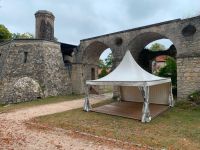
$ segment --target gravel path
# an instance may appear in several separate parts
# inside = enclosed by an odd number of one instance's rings
[[[96,143],[91,141],[86,140],[79,138],[75,138],[71,137],[66,133],[52,130],[48,131],[38,130],[32,130],[27,127],[24,122],[35,117],[64,111],[81,107],[83,106],[83,99],[79,99],[81,100],[77,100],[62,102],[60,103],[50,104],[34,107],[18,110],[14,112],[0,114],[0,150],[38,150],[54,150],[58,149],[61,150],[65,149],[70,150],[70,149],[77,150],[103,150],[110,149],[110,147],[105,145],[105,146]],[[96,103],[101,101],[110,97],[112,95],[105,95],[101,96],[97,96],[90,99],[92,103]]]

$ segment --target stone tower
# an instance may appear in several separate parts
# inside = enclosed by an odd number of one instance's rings
[[[51,12],[44,10],[40,10],[35,13],[36,23],[36,28],[35,32],[36,38],[37,39],[54,40],[54,24],[55,16]]]

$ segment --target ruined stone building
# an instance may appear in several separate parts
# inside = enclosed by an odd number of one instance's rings
[[[5,103],[26,101],[50,96],[65,95],[73,93],[77,94],[84,93],[85,79],[97,79],[98,63],[99,57],[104,50],[108,48],[112,49],[113,59],[113,70],[120,62],[128,48],[137,62],[145,69],[145,59],[150,59],[150,56],[141,58],[141,55],[145,57],[144,47],[155,40],[164,39],[168,39],[172,41],[176,52],[163,52],[169,55],[176,57],[177,65],[177,78],[178,98],[184,98],[193,91],[200,89],[200,16],[186,19],[178,19],[146,26],[112,33],[91,38],[81,40],[78,46],[57,42],[54,39],[54,15],[48,11],[39,11],[35,13],[36,23],[36,39],[21,39],[0,43],[0,102]],[[151,55],[151,59],[155,56]]]

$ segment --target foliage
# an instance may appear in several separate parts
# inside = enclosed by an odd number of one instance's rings
[[[9,31],[4,25],[0,24],[0,40],[3,40],[12,39],[10,38],[15,39],[33,39],[34,38],[33,34],[27,32],[25,33],[20,34],[22,33],[10,33]]]
[[[111,68],[113,64],[113,56],[111,52],[105,60],[105,64],[107,69]]]
[[[33,34],[27,32],[25,33],[20,34],[22,33],[13,33],[12,36],[13,39],[33,39],[34,38]]]
[[[112,67],[113,63],[113,58],[112,53],[110,53],[105,60],[104,62],[102,59],[100,59],[98,64],[99,68],[103,69],[102,68],[110,69]]]
[[[153,44],[152,44],[150,48],[149,49],[149,50],[154,51],[166,50],[165,46],[159,43],[155,43]]]
[[[105,68],[105,64],[103,60],[101,59],[99,59],[98,66],[98,67],[102,69],[103,68]]]
[[[198,105],[200,105],[200,91],[197,91],[193,93],[188,96],[188,99]]]
[[[106,61],[104,61],[100,59],[98,65],[101,70],[101,73],[97,76],[100,78],[105,76],[109,73],[108,70],[110,70],[113,64],[113,58],[112,53],[110,53],[105,60]]]
[[[168,57],[166,61],[166,65],[159,70],[158,75],[158,76],[165,77],[169,77],[171,78],[174,91],[176,91],[177,85],[177,71],[176,60],[174,58],[170,57]]]
[[[4,40],[11,39],[12,34],[9,32],[9,31],[4,25],[0,24],[0,40]]]
[[[100,78],[101,78],[107,75],[108,73],[105,67],[103,69],[102,67],[101,73],[97,76]]]

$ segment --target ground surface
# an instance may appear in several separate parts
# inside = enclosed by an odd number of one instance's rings
[[[26,121],[35,117],[56,113],[66,111],[71,109],[78,108],[83,106],[83,98],[78,100],[62,102],[54,104],[49,104],[28,108],[17,110],[13,112],[8,112],[0,114],[0,149],[7,149],[5,150],[13,149],[17,150],[20,149],[32,150],[36,149],[40,150],[53,149],[51,150],[60,149],[74,149],[81,150],[85,149],[89,150],[100,149],[98,150],[107,149],[111,149],[111,147],[104,145],[96,143],[93,141],[86,140],[81,138],[75,138],[70,136],[66,133],[61,130],[60,131],[56,130],[37,130],[31,129],[26,125]],[[110,95],[105,95],[100,97],[93,97],[92,103],[96,103],[101,101],[102,99],[106,99],[110,97]],[[112,149],[118,149],[113,147],[112,147]]]
[[[175,107],[155,118],[149,123],[145,124],[135,120],[116,116],[106,115],[105,114],[92,112],[88,113],[83,113],[81,109],[75,109],[68,111],[50,115],[38,117],[34,119],[34,122],[37,123],[60,128],[87,133],[98,136],[110,138],[128,142],[129,144],[133,143],[134,144],[161,149],[178,150],[195,150],[200,149],[200,106],[195,105],[188,101],[187,101],[177,103]],[[105,101],[98,105],[98,106],[108,102],[109,101]]]
[[[1,104],[0,105],[0,113],[8,112],[19,109],[24,108],[26,108],[36,106],[47,104],[56,103],[61,102],[74,100],[84,98],[84,95],[68,95],[66,96],[62,96],[50,97],[42,99],[39,99],[35,100],[22,103],[12,104],[5,105]]]

